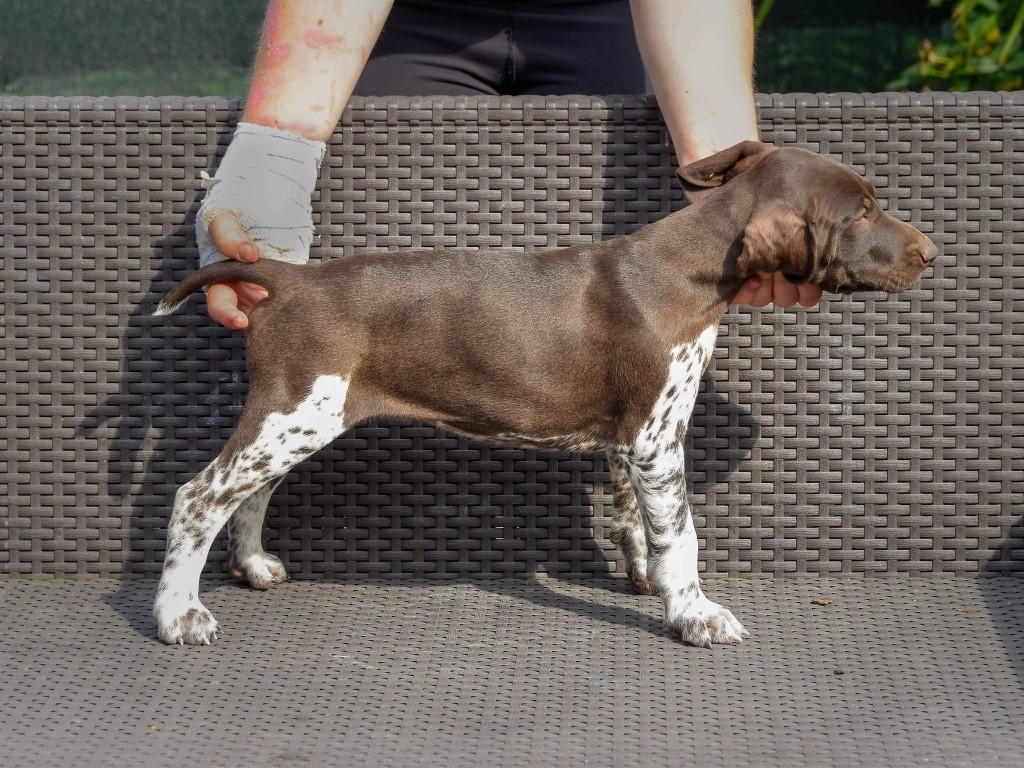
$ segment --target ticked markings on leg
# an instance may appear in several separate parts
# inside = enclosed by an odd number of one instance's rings
[[[664,601],[666,625],[674,634],[695,645],[709,646],[713,642],[739,642],[745,631],[730,612],[707,599],[701,591],[698,574],[697,537],[687,494],[684,463],[684,439],[699,388],[701,374],[710,359],[718,326],[711,326],[693,341],[673,349],[667,379],[647,421],[632,445],[619,452],[634,490],[642,515],[647,544],[648,576]]]
[[[217,623],[198,599],[199,578],[213,540],[232,512],[250,496],[328,443],[344,430],[344,407],[349,380],[336,376],[320,376],[314,381],[309,394],[288,412],[272,412],[264,417],[253,440],[246,445],[227,450],[178,491],[168,530],[168,542],[164,568],[154,607],[154,614],[161,639],[168,643],[207,644],[216,637]]]

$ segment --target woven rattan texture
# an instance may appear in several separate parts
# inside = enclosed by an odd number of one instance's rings
[[[1020,768],[1024,757],[1024,579],[861,577],[833,579],[712,579],[707,592],[731,607],[753,634],[741,645],[705,650],[683,646],[662,631],[660,600],[628,594],[623,580],[428,582],[290,582],[263,594],[227,584],[204,590],[204,600],[226,629],[212,647],[169,648],[155,641],[149,614],[155,586],[152,580],[68,582],[0,581],[0,601],[16,608],[0,614],[0,749],[10,766],[160,766],[203,765],[304,766],[745,766],[966,766]],[[826,607],[811,603],[822,596],[834,601]]]
[[[919,287],[898,297],[832,298],[815,311],[733,311],[728,315],[695,415],[689,461],[702,541],[702,568],[708,573],[1024,572],[1024,390],[1018,379],[1024,348],[1024,94],[760,96],[763,137],[774,144],[806,147],[851,164],[873,180],[888,209],[934,236],[941,258]],[[237,419],[246,387],[240,337],[211,324],[196,301],[172,319],[150,317],[158,297],[196,264],[191,222],[198,204],[200,171],[214,167],[239,113],[236,101],[171,99],[0,99],[0,242],[4,320],[0,388],[0,572],[34,575],[156,573],[162,559],[164,528],[174,490],[215,455]],[[642,99],[557,98],[371,99],[352,104],[324,162],[315,202],[323,257],[365,249],[462,246],[538,249],[621,235],[682,205],[663,125],[653,104]],[[603,457],[491,448],[420,425],[385,423],[357,428],[293,473],[272,502],[268,548],[284,558],[293,576],[617,574],[621,568],[607,537],[611,490]],[[222,568],[222,546],[216,545],[210,567]]]

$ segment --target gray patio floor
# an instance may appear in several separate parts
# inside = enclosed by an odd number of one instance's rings
[[[634,596],[621,581],[290,582],[264,594],[220,581],[205,585],[204,600],[225,628],[221,639],[211,647],[165,647],[155,639],[148,614],[156,582],[0,580],[0,752],[6,765],[403,765],[501,766],[860,765],[1024,766],[1024,578],[714,579],[706,585],[709,595],[732,608],[753,634],[743,645],[705,650],[683,646],[662,631],[658,599]]]

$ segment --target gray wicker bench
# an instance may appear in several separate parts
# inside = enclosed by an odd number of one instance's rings
[[[270,505],[268,550],[282,557],[295,581],[261,594],[225,583],[222,546],[211,554],[205,600],[229,630],[211,649],[168,649],[156,642],[148,614],[155,581],[160,567],[169,505],[176,488],[205,464],[229,435],[247,388],[239,336],[212,325],[196,303],[172,320],[149,316],[158,298],[197,261],[190,223],[199,200],[199,171],[214,167],[240,111],[237,102],[206,99],[0,99],[0,245],[3,300],[0,389],[0,749],[14,765],[180,763],[183,752],[196,761],[260,764],[495,765],[1024,765],[1024,104],[1024,94],[762,95],[759,105],[764,140],[809,148],[848,163],[870,176],[890,209],[940,244],[939,264],[907,295],[827,299],[817,311],[731,311],[696,408],[689,458],[708,593],[734,610],[754,636],[742,646],[702,651],[679,645],[661,631],[659,602],[628,593],[608,531],[612,490],[603,457],[493,448],[414,423],[375,423],[354,429],[290,475]],[[321,257],[364,249],[471,246],[537,249],[625,234],[683,204],[657,109],[645,99],[537,98],[377,99],[354,102],[334,138],[315,198]]]

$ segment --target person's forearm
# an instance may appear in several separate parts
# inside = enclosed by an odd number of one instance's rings
[[[392,5],[392,0],[270,0],[250,88],[242,120],[295,133],[309,139],[327,142],[339,120]]]
[[[753,18],[751,0],[631,0],[631,8],[640,51],[681,164],[687,164],[745,140],[758,138],[752,79],[753,57]]]

